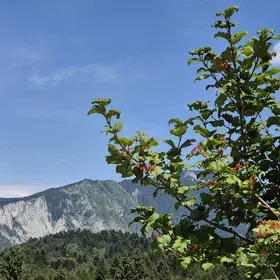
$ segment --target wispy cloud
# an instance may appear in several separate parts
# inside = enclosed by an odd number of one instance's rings
[[[92,80],[97,83],[107,83],[117,79],[116,67],[115,65],[93,64],[87,64],[82,66],[73,66],[59,69],[47,75],[42,75],[34,74],[29,77],[29,83],[36,86],[41,87],[54,87],[64,82],[71,82],[81,80]]]
[[[275,65],[279,65],[280,63],[280,42],[278,43],[273,47],[273,51],[277,53],[278,54],[274,57],[273,58],[271,61],[271,63]]]
[[[9,63],[12,68],[21,68],[28,67],[32,65],[40,60],[40,58],[39,54],[34,51],[31,47],[18,47],[9,51],[7,59]]]

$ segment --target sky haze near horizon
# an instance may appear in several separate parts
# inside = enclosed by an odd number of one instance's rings
[[[188,51],[195,48],[210,45],[216,52],[223,48],[223,41],[213,39],[215,30],[210,27],[216,19],[215,12],[222,11],[229,6],[237,5],[241,8],[234,18],[240,23],[240,30],[249,30],[249,36],[253,36],[257,30],[266,27],[273,28],[280,34],[279,12],[280,8],[280,1],[276,0],[235,1],[179,0],[147,0],[137,1],[119,0],[81,0],[42,1],[30,0],[25,2],[17,0],[12,2],[3,0],[0,12],[0,30],[2,37],[2,43],[0,47],[0,85],[1,105],[0,118],[3,131],[0,152],[0,197],[25,196],[51,187],[64,185],[87,178],[121,180],[120,176],[115,173],[115,166],[108,166],[106,161],[108,137],[100,134],[105,121],[98,115],[87,117],[91,99],[102,97],[112,97],[112,106],[121,110],[125,127],[123,135],[132,136],[138,129],[157,139],[164,139],[169,131],[168,120],[173,117],[185,119],[192,115],[187,109],[187,104],[199,99],[211,99],[210,93],[205,91],[205,83],[192,84],[196,73],[196,67],[187,67]],[[273,62],[280,66],[280,44],[273,47],[279,54]]]

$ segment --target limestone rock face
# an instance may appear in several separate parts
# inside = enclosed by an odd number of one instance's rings
[[[63,231],[82,229],[87,229],[96,232],[106,229],[124,230],[129,231],[128,224],[133,218],[129,210],[136,205],[136,198],[125,191],[118,183],[111,181],[95,181],[85,180],[80,182],[63,187],[52,189],[24,198],[8,202],[0,207],[0,251],[10,245],[24,242],[30,238],[35,238]],[[132,227],[131,231],[136,229]]]
[[[127,227],[133,218],[130,209],[139,203],[145,206],[154,206],[157,212],[162,214],[167,213],[174,213],[173,218],[175,222],[180,220],[181,216],[185,213],[183,208],[175,213],[174,206],[175,200],[167,194],[160,194],[154,199],[153,192],[155,191],[154,187],[144,186],[133,184],[129,179],[118,183],[114,181],[94,181],[86,179],[82,181],[58,188],[52,188],[28,197],[20,198],[0,198],[0,251],[11,245],[21,243],[31,238],[37,238],[63,231],[82,229],[87,229],[96,232],[107,229],[111,229],[125,231],[137,231],[141,228],[141,224],[135,224],[130,227]],[[197,180],[196,172],[188,171],[182,175],[181,181],[185,185],[195,185]]]

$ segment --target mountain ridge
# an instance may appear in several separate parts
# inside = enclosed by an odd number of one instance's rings
[[[98,232],[102,230],[116,230],[138,232],[142,225],[134,224],[129,229],[128,224],[134,217],[130,210],[138,203],[148,206],[153,205],[160,214],[167,213],[174,213],[174,221],[178,221],[183,214],[183,209],[179,209],[176,213],[174,210],[174,205],[175,199],[166,194],[159,194],[156,198],[152,195],[156,188],[149,186],[143,186],[139,184],[134,184],[129,180],[125,180],[118,182],[111,180],[98,180],[84,179],[77,182],[55,188],[51,188],[22,198],[0,198],[0,251],[11,245],[21,243],[31,238],[37,238],[62,231],[82,229],[88,229],[94,232]],[[195,183],[197,171],[182,174],[182,183],[189,185]]]

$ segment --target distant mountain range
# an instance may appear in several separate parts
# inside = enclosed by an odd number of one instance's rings
[[[153,194],[155,187],[144,186],[133,184],[129,179],[118,183],[114,181],[102,181],[85,179],[79,182],[57,188],[52,188],[42,192],[23,198],[0,198],[0,251],[11,245],[21,243],[31,238],[44,236],[62,231],[82,229],[88,229],[95,233],[105,229],[109,230],[111,229],[125,231],[138,231],[142,225],[136,224],[128,227],[129,222],[134,218],[130,210],[138,203],[148,206],[153,205],[160,214],[174,212],[174,220],[178,221],[183,214],[183,209],[175,213],[174,206],[174,199],[167,194],[159,195],[155,198]],[[197,172],[187,171],[182,176],[182,182],[186,185],[195,185],[197,178]]]

